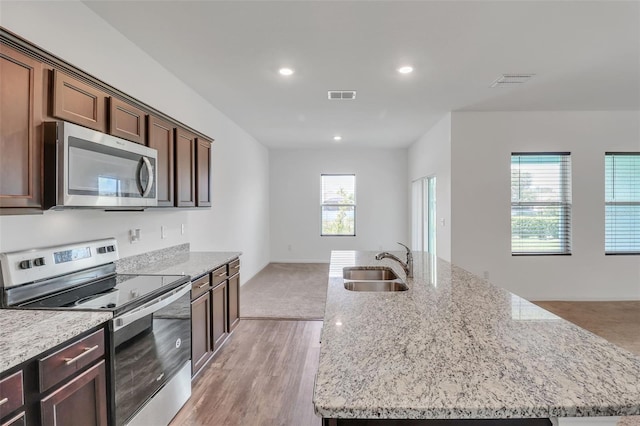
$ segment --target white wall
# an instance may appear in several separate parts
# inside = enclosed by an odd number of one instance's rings
[[[191,241],[193,250],[243,250],[243,283],[260,270],[269,260],[268,150],[190,88],[78,1],[52,2],[1,1],[0,6],[0,25],[121,90],[215,139],[212,151],[213,183],[213,208],[188,211],[183,210],[149,211],[138,213],[121,213],[94,211],[66,211],[19,217],[0,216],[0,251],[5,251],[94,238],[114,236],[118,239],[122,257]],[[128,243],[127,230],[135,227],[142,228],[142,241],[133,245]],[[167,239],[160,239],[160,225],[168,226]],[[183,222],[187,224],[187,234],[181,235],[180,226]]]
[[[409,183],[421,178],[436,176],[436,246],[437,256],[449,261],[451,260],[451,139],[451,113],[446,115],[415,143],[409,147],[408,156]]]
[[[344,149],[337,147],[325,149],[280,149],[270,151],[271,221],[271,253],[273,262],[328,262],[332,249],[385,250],[396,250],[400,248],[395,242],[408,242],[407,153],[406,149]],[[322,174],[356,174],[356,237],[320,237],[320,176]]]
[[[452,237],[452,262],[479,275],[488,270],[492,282],[530,300],[613,300],[640,299],[640,256],[604,256],[604,152],[609,151],[640,151],[640,114],[635,112],[456,112],[452,114],[452,181],[451,185]],[[510,256],[510,154],[522,151],[571,151],[572,172],[572,256]]]

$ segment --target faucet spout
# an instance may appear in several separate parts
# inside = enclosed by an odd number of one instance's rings
[[[397,243],[403,246],[406,250],[407,258],[406,262],[404,262],[396,256],[388,252],[383,252],[379,253],[375,256],[376,260],[381,260],[385,258],[391,259],[399,263],[402,267],[408,279],[413,277],[413,258],[411,250],[405,245],[401,243]]]

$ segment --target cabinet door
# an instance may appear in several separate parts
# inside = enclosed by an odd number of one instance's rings
[[[41,126],[43,106],[42,102],[43,84],[43,68],[39,62],[3,45],[0,45],[0,203],[0,208],[42,208],[42,182],[41,161],[42,141]]]
[[[174,206],[174,130],[173,125],[150,114],[148,118],[147,145],[158,151],[157,163],[157,181],[156,185],[158,197],[158,206],[170,207]]]
[[[213,344],[214,350],[217,350],[223,343],[227,336],[227,285],[226,282],[219,285],[212,290],[211,289],[213,303],[212,320]]]
[[[196,136],[189,132],[177,127],[175,139],[175,154],[176,158],[175,163],[176,206],[181,207],[195,207],[196,203],[195,180],[195,164]]]
[[[192,339],[192,375],[196,373],[207,361],[212,354],[211,333],[211,293],[207,292],[191,303]]]
[[[106,107],[106,101],[107,97],[106,93],[57,70],[54,70],[53,105],[52,116],[103,132],[107,132]]]
[[[126,139],[143,145],[147,142],[145,136],[146,130],[145,120],[146,118],[146,112],[142,110],[116,98],[110,97],[109,124],[109,134]]]
[[[237,273],[230,277],[228,281],[229,303],[228,311],[229,313],[229,317],[228,321],[229,325],[229,331],[233,330],[238,324],[240,319],[239,313],[240,299],[240,290],[239,273]],[[234,273],[234,271],[229,271],[230,274]]]
[[[103,360],[49,395],[41,401],[41,418],[43,426],[107,426],[107,413],[106,380],[105,361]]]
[[[196,168],[197,178],[196,184],[197,188],[197,207],[204,207],[211,206],[211,142],[201,138],[197,138],[197,149],[196,156],[197,164]]]

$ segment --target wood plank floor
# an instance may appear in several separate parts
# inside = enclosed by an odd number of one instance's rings
[[[321,426],[321,419],[313,413],[312,396],[314,379],[317,368],[320,348],[321,321],[247,320],[243,318],[230,339],[211,362],[200,373],[193,382],[192,397],[173,420],[170,426],[187,425],[244,426],[277,425]]]

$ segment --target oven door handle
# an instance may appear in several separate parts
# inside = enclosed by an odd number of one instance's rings
[[[181,297],[190,292],[191,288],[190,282],[187,284],[148,302],[143,305],[124,315],[114,319],[114,332],[134,322],[163,308],[179,299]]]

